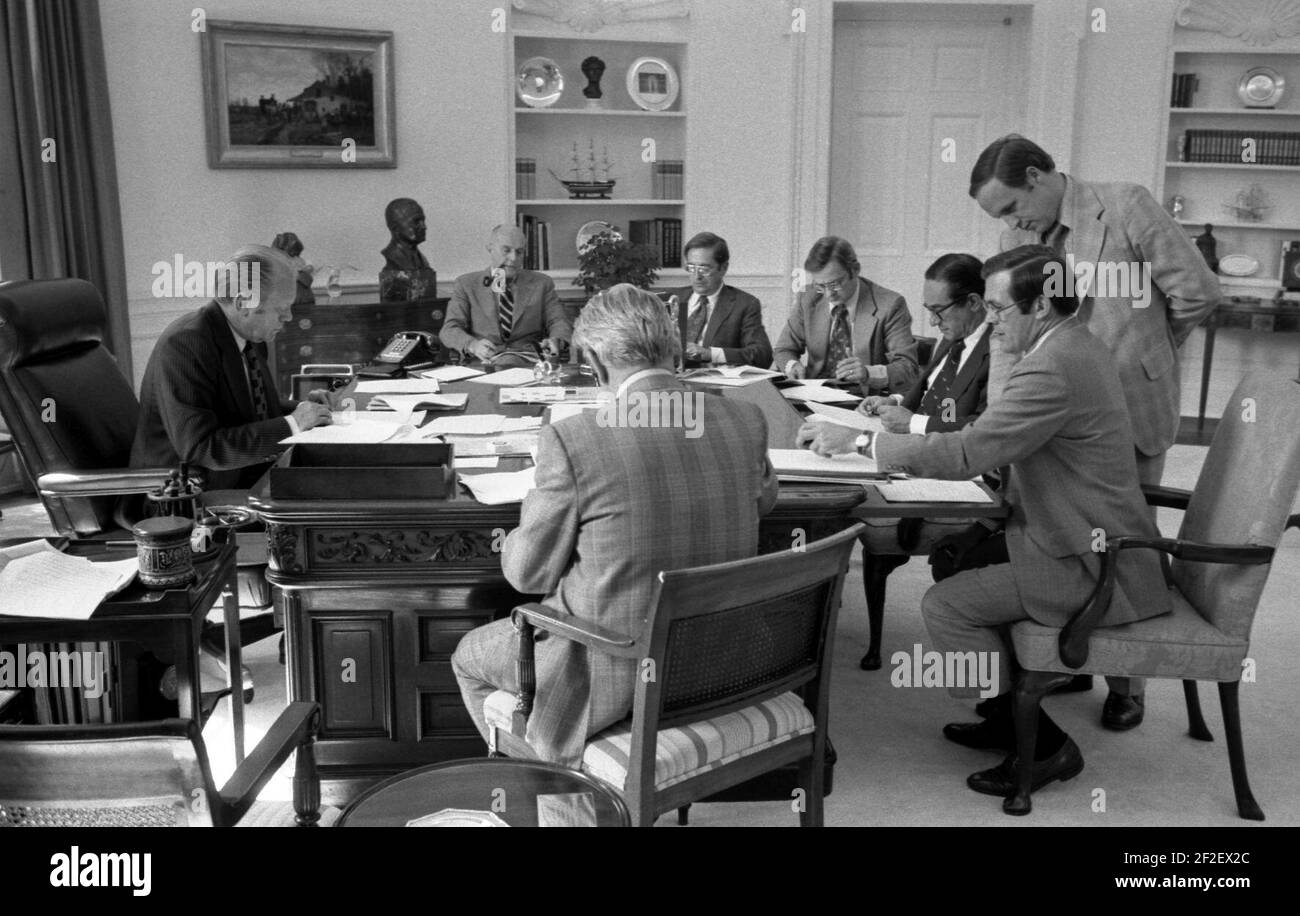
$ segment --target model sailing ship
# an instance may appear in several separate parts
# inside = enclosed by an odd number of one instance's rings
[[[589,154],[586,168],[581,167],[576,141],[574,142],[568,179],[562,178],[552,170],[548,169],[551,175],[567,189],[571,199],[610,199],[610,194],[616,182],[609,178],[610,166],[608,158],[608,147],[604,149],[603,160],[598,168],[594,152],[594,139],[589,144]],[[603,173],[603,177],[597,178],[599,173]]]

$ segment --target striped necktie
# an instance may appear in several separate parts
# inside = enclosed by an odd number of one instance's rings
[[[253,406],[259,420],[270,418],[269,405],[265,384],[261,369],[261,363],[255,346],[252,341],[247,341],[243,349],[243,354],[247,371]]]
[[[960,358],[965,346],[965,338],[958,338],[952,345],[945,359],[944,364],[934,382],[928,389],[919,406],[919,413],[926,416],[931,416],[941,412],[943,400],[948,399],[959,368]]]
[[[498,314],[502,343],[507,342],[513,329],[514,313],[514,303],[511,289],[507,287],[498,296]]]
[[[687,332],[687,343],[701,344],[708,317],[709,296],[701,296],[696,309],[689,317]]]

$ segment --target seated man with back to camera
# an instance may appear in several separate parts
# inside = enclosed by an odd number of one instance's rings
[[[771,365],[773,357],[772,348],[763,324],[760,303],[756,297],[724,283],[730,259],[729,246],[724,239],[710,232],[701,232],[691,238],[683,249],[685,268],[691,279],[690,286],[673,290],[669,296],[687,304],[685,364],[689,366],[734,364],[754,366],[765,369]]]
[[[776,503],[777,483],[767,456],[766,422],[757,406],[687,389],[672,373],[681,346],[677,325],[658,298],[626,283],[594,296],[580,315],[575,335],[602,388],[614,396],[612,409],[585,412],[542,428],[536,464],[536,487],[523,501],[520,525],[507,536],[501,554],[504,576],[520,593],[545,595],[546,605],[620,633],[638,635],[648,612],[658,572],[752,557],[758,550],[759,519]],[[577,767],[588,738],[627,717],[632,710],[637,661],[608,656],[552,634],[536,644],[537,701],[528,723],[526,741],[543,759]],[[517,690],[515,636],[509,618],[470,631],[451,660],[469,714],[487,739],[484,701],[497,689]],[[633,426],[633,419],[656,411],[666,414]]]
[[[1001,394],[979,419],[956,431],[915,436],[864,433],[828,424],[806,424],[798,438],[822,455],[855,451],[876,459],[882,469],[957,481],[1007,465],[1011,471],[1003,486],[1010,511],[1004,530],[1009,561],[965,570],[933,586],[922,599],[922,611],[931,640],[941,653],[971,653],[968,658],[988,660],[993,677],[988,696],[976,709],[985,721],[945,725],[945,738],[967,747],[1011,752],[998,767],[972,774],[966,782],[977,792],[1007,797],[1013,793],[1018,773],[1012,691],[1014,651],[1007,626],[1025,618],[1061,628],[1087,600],[1098,579],[1102,560],[1093,548],[1098,530],[1154,538],[1158,533],[1140,489],[1133,433],[1118,371],[1107,347],[1078,317],[1078,299],[1052,291],[1067,271],[1066,262],[1047,246],[1022,246],[992,257],[985,265],[986,301],[993,332],[1006,352],[1025,353],[1011,371]],[[1118,561],[1114,597],[1099,625],[1114,626],[1169,613],[1171,605],[1159,559],[1152,551],[1130,551]],[[1040,708],[1034,762],[1034,788],[1076,776],[1084,766],[1078,746]],[[947,686],[954,697],[974,697],[985,687],[962,679]]]
[[[775,367],[791,378],[836,379],[860,387],[861,392],[906,391],[918,375],[917,346],[911,331],[911,316],[904,297],[860,276],[860,263],[849,241],[835,236],[825,236],[813,245],[804,263],[808,286],[800,293],[775,348]],[[799,359],[807,352],[807,369]]]
[[[878,415],[888,432],[920,434],[958,430],[977,418],[986,408],[989,371],[989,337],[983,295],[982,263],[972,255],[952,253],[941,256],[924,272],[923,307],[943,337],[930,362],[905,394],[868,396],[858,408],[861,413]],[[912,555],[926,555],[938,539],[964,530],[971,522],[965,519],[867,519],[863,542],[863,576],[872,640],[859,665],[864,670],[880,669],[880,645],[887,576]]]
[[[537,346],[549,357],[558,356],[562,346],[572,336],[572,328],[550,277],[522,267],[526,242],[522,229],[499,224],[492,231],[487,247],[490,257],[489,269],[465,274],[457,278],[440,334],[441,341],[448,348],[470,354],[485,363],[492,362],[497,368],[528,363]]]

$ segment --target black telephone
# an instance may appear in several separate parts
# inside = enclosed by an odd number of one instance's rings
[[[358,370],[357,375],[363,377],[392,377],[402,374],[406,371],[431,367],[439,363],[440,346],[433,335],[418,331],[403,331],[393,336],[370,365]]]

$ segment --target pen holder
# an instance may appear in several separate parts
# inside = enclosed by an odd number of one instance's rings
[[[192,519],[172,516],[146,519],[133,526],[132,533],[136,542],[140,581],[148,588],[153,589],[177,588],[188,584],[195,579],[191,543]]]

